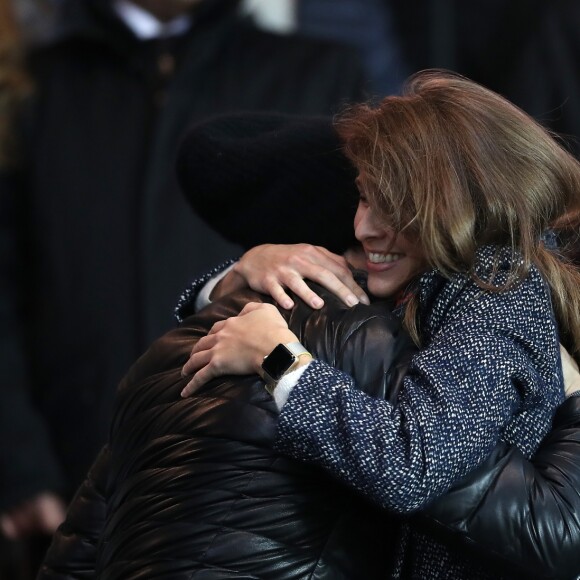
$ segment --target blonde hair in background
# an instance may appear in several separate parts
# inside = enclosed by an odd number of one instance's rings
[[[401,96],[388,96],[378,106],[358,105],[345,112],[337,122],[337,128],[343,140],[346,154],[359,171],[359,183],[370,203],[387,224],[419,240],[431,265],[447,276],[454,272],[466,272],[483,288],[493,291],[504,291],[527,276],[531,263],[537,266],[550,287],[559,324],[568,346],[578,358],[580,351],[580,272],[566,257],[566,249],[557,255],[545,247],[541,235],[553,226],[565,237],[580,228],[580,164],[550,133],[517,107],[499,95],[459,75],[443,71],[430,70],[414,74],[407,82]],[[493,285],[493,275],[487,280],[479,279],[473,270],[476,249],[486,243],[512,248],[514,259],[508,283],[502,286]],[[407,310],[406,325],[418,343],[415,300]]]
[[[11,165],[17,161],[17,144],[13,130],[14,118],[19,103],[31,92],[32,84],[25,71],[22,41],[21,36],[15,17],[11,0],[0,0],[0,167]]]

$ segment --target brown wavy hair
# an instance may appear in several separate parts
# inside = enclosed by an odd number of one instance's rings
[[[14,130],[14,119],[20,103],[31,93],[32,83],[26,72],[24,62],[24,51],[20,32],[13,12],[12,3],[8,0],[0,0],[0,167],[8,166],[17,162],[18,155],[17,151],[18,147]]]
[[[573,241],[580,226],[580,164],[551,134],[520,109],[499,95],[459,75],[443,71],[430,70],[414,74],[407,82],[401,96],[389,96],[376,106],[363,104],[346,111],[337,121],[337,129],[344,143],[345,153],[359,171],[359,184],[375,210],[392,227],[420,240],[430,265],[446,275],[456,272],[469,273],[480,287],[494,291],[504,291],[525,278],[532,263],[536,265],[550,286],[557,318],[567,346],[578,357],[580,352],[580,272],[567,257],[568,249],[564,247],[557,253],[547,248],[541,238],[546,231],[555,227],[563,240]],[[477,248],[488,244],[511,248],[514,257],[508,283],[500,286],[493,283],[493,275],[485,280],[477,277],[473,269]],[[405,323],[418,343],[419,339],[416,323],[417,304],[414,300],[408,308]]]

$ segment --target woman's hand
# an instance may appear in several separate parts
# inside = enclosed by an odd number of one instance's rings
[[[349,307],[361,302],[368,305],[370,299],[355,281],[344,257],[332,253],[324,248],[307,244],[285,245],[266,244],[254,248],[245,253],[240,260],[218,285],[212,294],[212,300],[241,287],[248,286],[257,291],[270,295],[283,308],[291,308],[294,303],[285,290],[291,289],[303,300],[313,308],[318,309],[324,305],[323,300],[306,285],[304,278],[316,282],[335,294]]]
[[[182,375],[194,375],[181,393],[181,397],[187,397],[197,388],[215,377],[229,374],[242,375],[256,373],[261,374],[261,365],[264,358],[280,343],[294,342],[298,340],[276,308],[272,304],[248,303],[239,315],[216,323],[207,335],[199,340],[193,348],[189,359],[182,369]]]
[[[569,396],[578,391],[580,391],[580,374],[578,366],[576,362],[562,345],[560,345],[560,349],[562,362],[562,366],[566,396]]]

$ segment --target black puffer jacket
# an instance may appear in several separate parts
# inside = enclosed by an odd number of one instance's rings
[[[249,290],[214,304],[156,342],[134,366],[121,385],[109,448],[105,448],[69,510],[68,518],[55,537],[39,578],[90,578],[97,574],[100,579],[163,578],[275,578],[387,578],[391,559],[389,536],[397,532],[397,520],[380,512],[319,471],[275,454],[272,450],[276,427],[276,408],[256,377],[214,380],[183,401],[178,395],[185,382],[179,374],[195,339],[205,334],[215,321],[237,313],[247,301],[263,299]],[[574,460],[580,450],[580,399],[571,399],[558,411],[556,432],[541,448],[535,468],[513,450],[498,448],[489,462],[432,507],[425,524],[474,550],[474,558],[482,550],[503,566],[514,567],[520,574],[572,578],[578,573],[580,464]],[[288,316],[290,325],[312,352],[354,375],[359,385],[373,395],[392,398],[412,347],[382,303],[348,309],[326,295],[326,310],[313,312],[300,303]]]
[[[120,386],[110,440],[110,451],[104,451],[88,482],[70,508],[68,521],[56,536],[40,578],[78,577],[80,567],[95,569],[95,557],[86,542],[75,539],[76,530],[89,531],[100,541],[96,562],[96,573],[100,579],[161,578],[383,578],[388,574],[390,522],[371,505],[317,469],[281,456],[272,450],[276,428],[277,408],[258,377],[215,379],[185,401],[178,396],[185,383],[180,374],[195,339],[205,335],[215,321],[237,314],[248,301],[261,298],[250,290],[211,306],[156,342],[132,368]],[[398,332],[399,324],[382,304],[365,311],[336,307],[327,312],[313,312],[301,304],[290,313],[290,324],[314,353],[341,366],[376,396],[383,396],[391,368],[404,359],[410,342]],[[97,489],[103,489],[107,516],[85,500]],[[103,528],[89,523],[99,511]],[[366,355],[379,363],[374,367],[364,362]]]

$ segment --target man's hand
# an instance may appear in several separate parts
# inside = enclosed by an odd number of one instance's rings
[[[290,289],[313,308],[318,309],[323,306],[323,300],[307,286],[304,280],[307,279],[318,283],[336,295],[349,307],[361,302],[368,305],[370,299],[355,281],[344,257],[332,253],[324,248],[307,244],[283,245],[266,244],[253,248],[245,253],[240,260],[218,285],[211,296],[213,300],[230,291],[247,285],[255,290],[270,295],[282,308],[290,309],[294,303],[285,290]]]
[[[0,530],[5,537],[11,540],[19,540],[38,533],[52,535],[64,520],[66,514],[64,502],[54,494],[46,492],[41,494],[30,500],[24,502],[0,516]]]

